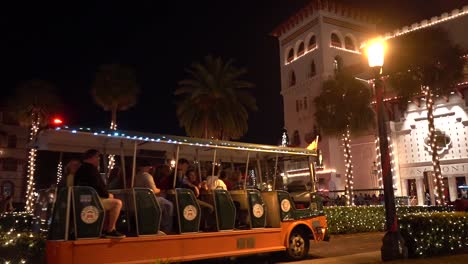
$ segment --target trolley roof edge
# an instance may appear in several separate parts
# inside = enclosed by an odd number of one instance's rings
[[[230,141],[211,139],[205,139],[189,137],[158,134],[130,131],[103,129],[98,129],[78,127],[78,128],[63,126],[64,127],[46,128],[39,131],[35,139],[29,146],[41,150],[45,150],[65,152],[82,152],[91,148],[102,150],[107,154],[120,154],[123,148],[126,154],[131,155],[135,145],[138,144],[138,149],[174,151],[176,146],[189,146],[193,148],[203,148],[247,151],[264,153],[294,155],[311,156],[317,156],[316,151],[308,150],[304,148],[296,148]]]

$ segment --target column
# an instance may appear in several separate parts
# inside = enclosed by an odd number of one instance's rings
[[[418,203],[418,205],[424,205],[425,197],[423,185],[423,178],[416,178],[416,188]]]
[[[448,186],[447,186],[449,191],[450,201],[455,201],[457,198],[457,191],[456,178],[454,177],[448,177]]]
[[[401,179],[401,190],[400,195],[403,196],[408,196],[408,180],[406,179]]]

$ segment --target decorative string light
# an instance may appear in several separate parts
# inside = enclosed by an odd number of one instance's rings
[[[114,168],[115,164],[115,155],[111,154],[108,157],[108,171],[110,171]],[[114,123],[112,120],[111,122],[110,129],[113,130],[117,130],[117,123]]]
[[[57,166],[57,180],[56,184],[59,185],[60,181],[61,183],[63,172],[63,165],[62,161],[60,161]]]
[[[291,60],[286,60],[285,65],[287,65],[297,60],[307,54],[318,49],[318,45],[317,45],[312,48],[307,50],[302,54],[296,57]]]
[[[26,201],[25,211],[29,212],[32,210],[33,203],[35,190],[34,180],[36,161],[37,150],[34,148],[30,148],[28,156],[27,178]],[[29,142],[32,142],[35,138],[39,129],[40,123],[40,118],[39,114],[33,111],[31,115],[31,126],[30,131]]]
[[[348,52],[356,54],[360,54],[358,55],[362,54],[361,52],[354,50],[352,50],[344,48],[331,45],[330,44],[330,48],[332,48]]]
[[[287,147],[289,145],[287,133],[285,132],[283,132],[282,137],[281,146],[283,147]]]
[[[377,163],[376,161],[377,171],[377,184],[379,189],[383,189],[383,183],[382,172],[380,148],[380,141],[378,137],[376,137],[375,141],[376,147],[375,152],[376,150],[376,157]]]
[[[398,186],[397,184],[398,180],[396,174],[394,157],[395,157],[394,153],[394,149],[391,137],[387,137],[388,142],[389,144],[390,166],[393,177],[392,178],[393,186],[394,190],[394,194],[396,195],[398,190]]]
[[[35,263],[32,259],[40,259],[40,255],[44,254],[44,250],[43,246],[46,238],[43,234],[35,234],[31,232],[31,227],[33,219],[32,214],[27,212],[10,212],[0,215],[0,246],[6,250],[2,252],[10,252],[14,253],[0,256],[0,263],[28,263],[28,261],[33,261],[30,263]],[[18,251],[18,248],[28,248],[30,252]]]
[[[426,20],[422,20],[420,23],[416,23],[414,24],[410,27],[406,26],[404,27],[400,30],[395,30],[393,34],[391,33],[387,33],[384,38],[385,40],[390,39],[418,30],[433,26],[434,25],[448,21],[459,17],[468,14],[468,6],[463,6],[462,10],[454,9],[450,14],[446,13],[443,14],[439,17],[433,17],[430,21]]]
[[[346,182],[345,193],[346,201],[347,205],[354,205],[353,178],[353,170],[351,150],[350,143],[350,133],[349,126],[345,134],[343,134],[344,153],[345,159],[345,164],[346,170],[345,174]]]
[[[435,199],[437,204],[445,204],[445,200],[443,179],[441,174],[441,170],[439,156],[437,150],[437,136],[434,123],[434,117],[433,113],[434,109],[433,102],[433,95],[431,89],[427,86],[422,86],[424,96],[425,94],[426,103],[428,124],[429,136],[429,140],[431,148],[433,170],[434,174],[435,174],[433,178],[434,184],[434,189]]]

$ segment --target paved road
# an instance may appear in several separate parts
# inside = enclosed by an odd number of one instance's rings
[[[332,236],[330,242],[318,242],[311,241],[310,255],[306,260],[293,262],[282,262],[281,258],[274,254],[268,254],[231,259],[227,258],[209,261],[203,261],[191,262],[198,264],[208,264],[206,263],[217,264],[237,263],[248,264],[292,263],[305,264],[374,264],[381,263],[380,249],[384,233],[361,233],[363,234],[340,235]],[[385,264],[406,264],[408,263],[423,264],[441,263],[448,264],[468,263],[468,254],[461,254],[457,255],[422,259],[412,259],[397,261],[385,262]]]
[[[312,242],[310,252],[311,257],[306,260],[288,263],[315,264],[373,264],[382,263],[380,252],[381,243],[384,233],[361,233],[363,234],[342,235],[332,236],[330,242],[324,242],[318,243]],[[405,264],[409,263],[422,264],[430,264],[434,263],[455,264],[468,263],[468,254],[460,254],[458,255],[446,256],[421,259],[411,259],[395,261],[385,262],[385,264]]]

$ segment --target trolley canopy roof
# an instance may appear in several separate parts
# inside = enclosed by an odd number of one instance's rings
[[[54,128],[48,128],[40,130],[32,146],[41,150],[82,153],[91,148],[97,149],[103,153],[108,154],[118,154],[133,155],[135,144],[139,150],[158,151],[163,151],[167,153],[174,153],[179,145],[181,156],[193,156],[195,150],[199,150],[202,157],[204,152],[211,157],[212,150],[217,149],[217,156],[225,156],[233,158],[237,158],[245,157],[247,152],[253,152],[257,155],[264,157],[275,156],[276,154],[308,156],[316,156],[316,152],[308,150],[304,148],[295,148],[227,141],[157,134],[129,131],[97,129],[79,127],[75,128],[65,126]]]

